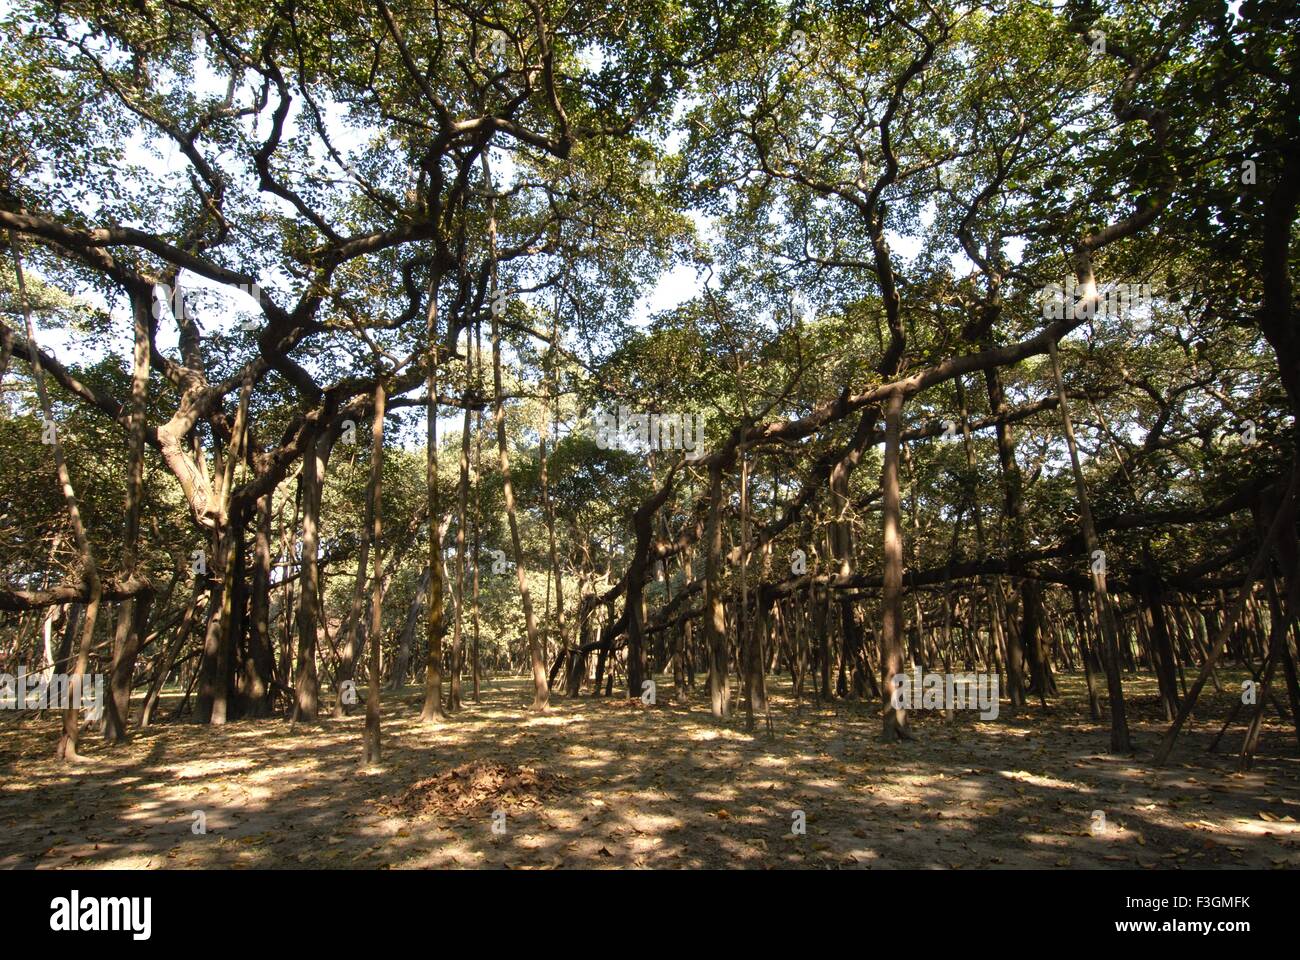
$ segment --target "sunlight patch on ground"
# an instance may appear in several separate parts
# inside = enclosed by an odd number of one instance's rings
[[[950,724],[917,713],[915,743],[883,744],[869,704],[795,710],[785,678],[773,678],[773,735],[745,733],[743,716],[716,722],[698,692],[690,707],[649,708],[615,698],[558,700],[545,717],[529,713],[529,680],[498,682],[444,724],[420,724],[421,697],[383,700],[383,765],[367,772],[360,767],[362,715],[291,728],[284,720],[242,721],[224,729],[185,724],[140,730],[131,743],[114,747],[87,738],[91,764],[62,766],[50,759],[58,722],[0,726],[0,826],[8,837],[0,868],[77,866],[213,868],[334,867],[767,867],[852,868],[1055,867],[1300,866],[1300,825],[1284,819],[1300,812],[1300,767],[1290,732],[1270,717],[1259,764],[1249,775],[1234,774],[1235,755],[1203,751],[1220,724],[1197,722],[1169,770],[1152,769],[1148,755],[1108,757],[1106,726],[1089,722],[1081,681],[1062,675],[1062,695],[1046,714],[1032,705],[1007,724]],[[384,813],[373,803],[466,763],[489,760],[561,777],[566,790],[535,805],[510,808],[506,835],[492,834],[492,809],[475,807],[418,821]],[[1132,726],[1137,743],[1155,743],[1164,723],[1135,704]],[[1092,811],[1106,811],[1106,835],[1090,835]],[[207,835],[191,834],[193,810],[207,813]],[[807,835],[790,834],[793,810],[807,816]]]
[[[1077,782],[1064,780],[1031,773],[1023,770],[1010,771],[1002,770],[997,772],[1003,778],[1033,785],[1039,787],[1067,790],[1084,794],[1092,792],[1089,788]]]

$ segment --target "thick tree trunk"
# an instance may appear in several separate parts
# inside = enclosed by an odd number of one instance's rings
[[[257,526],[254,543],[254,556],[247,652],[242,665],[241,686],[244,710],[248,717],[262,717],[270,714],[275,666],[270,623],[271,542],[272,528],[272,493],[266,493],[259,502]]]
[[[243,560],[243,530],[241,518],[230,517],[230,501],[237,471],[245,453],[248,406],[251,397],[252,381],[246,379],[241,389],[239,405],[224,463],[218,473],[219,485],[215,492],[217,506],[214,517],[215,565],[221,576],[221,603],[219,616],[210,621],[204,645],[196,713],[200,721],[222,726],[231,716],[230,701],[233,693],[234,627],[242,612]]]
[[[747,549],[741,553],[741,608],[744,614],[740,621],[743,634],[743,653],[745,684],[746,729],[754,729],[756,715],[763,715],[770,727],[765,674],[766,642],[770,626],[770,602],[764,599],[761,586],[753,594],[753,619],[749,615],[751,598],[748,582],[748,553]],[[750,473],[749,460],[746,456],[741,463],[741,526],[740,543],[745,546],[750,540]],[[771,540],[764,542],[762,549],[763,564],[758,578],[760,583],[768,577],[771,554]]]
[[[1024,549],[1026,542],[1023,514],[1022,477],[1014,455],[1014,436],[1010,424],[1000,420],[996,427],[998,455],[1004,495],[1003,514],[1010,533],[1002,543],[1003,548],[1015,553]],[[999,577],[995,582],[995,605],[994,618],[998,621],[997,640],[1005,646],[1008,681],[1008,695],[1013,715],[1024,705],[1023,651],[1018,641],[1006,634],[1008,610],[1002,581]],[[1008,411],[1000,374],[996,366],[984,370],[986,388],[991,414],[1003,417]]]
[[[119,608],[119,620],[112,664],[109,677],[109,687],[104,720],[104,739],[111,743],[127,740],[127,726],[135,663],[147,629],[153,598],[152,590],[146,588],[133,598],[123,601]]]
[[[215,612],[207,624],[200,667],[200,677],[195,709],[197,722],[223,726],[229,718],[231,678],[229,670],[231,659],[231,630],[235,607],[236,557],[235,540],[242,536],[242,531],[227,523],[218,535],[217,544],[210,574],[216,573],[211,582],[211,602]]]
[[[901,534],[901,501],[899,487],[900,434],[903,398],[901,393],[894,393],[887,400],[885,412],[885,446],[882,475],[883,551],[882,620],[883,738],[888,741],[911,738],[907,723],[907,711],[894,705],[892,677],[903,672],[902,599],[903,549]]]
[[[437,399],[438,389],[438,291],[436,281],[430,285],[430,301],[426,322],[429,347],[427,384],[426,437],[426,498],[429,521],[429,533],[427,565],[431,572],[426,609],[426,636],[427,654],[423,705],[420,718],[423,723],[434,723],[447,718],[442,701],[442,680],[443,638],[446,629],[444,595],[444,566],[442,554],[441,505],[440,482],[438,467]]]
[[[331,442],[329,438],[323,437],[307,447],[300,482],[300,490],[302,502],[302,550],[298,605],[298,647],[294,686],[295,694],[294,720],[316,722],[319,709],[319,687],[316,660],[318,626],[317,611],[319,584],[319,516],[321,495]]]
[[[1160,571],[1148,544],[1143,545],[1143,570],[1140,577],[1141,603],[1143,607],[1144,625],[1148,636],[1162,703],[1168,722],[1176,717],[1180,701],[1174,652],[1164,611],[1164,589]]]

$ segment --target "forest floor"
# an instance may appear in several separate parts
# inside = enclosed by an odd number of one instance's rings
[[[1231,706],[1233,686],[1218,694],[1209,685],[1169,764],[1157,770],[1150,758],[1165,725],[1150,677],[1125,678],[1136,755],[1108,757],[1108,724],[1090,721],[1081,677],[1060,676],[1060,698],[991,720],[913,711],[914,742],[882,744],[878,714],[866,704],[793,705],[788,680],[773,679],[771,732],[743,733],[743,714],[721,727],[712,721],[701,686],[689,707],[672,705],[671,680],[660,681],[657,706],[606,698],[555,699],[545,716],[528,713],[529,681],[499,677],[452,719],[430,727],[419,724],[421,692],[414,687],[383,697],[383,766],[360,768],[363,714],[294,727],[282,720],[242,721],[219,727],[172,723],[136,732],[130,743],[110,749],[94,736],[82,741],[87,762],[62,766],[52,760],[59,719],[0,716],[0,868],[512,867],[1119,868],[1300,867],[1300,755],[1294,731],[1270,709],[1257,762],[1247,774],[1235,772],[1243,725],[1236,723],[1213,755],[1206,750]],[[798,810],[804,812],[806,834],[793,833]]]

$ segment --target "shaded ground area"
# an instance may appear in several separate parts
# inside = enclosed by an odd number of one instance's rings
[[[137,732],[129,744],[111,749],[90,737],[87,763],[62,767],[51,759],[59,720],[0,716],[0,867],[270,868],[277,867],[809,867],[813,868],[1150,867],[1300,867],[1300,756],[1293,729],[1271,710],[1254,770],[1234,772],[1243,728],[1236,724],[1214,755],[1205,752],[1232,703],[1231,685],[1220,695],[1210,688],[1168,766],[1155,770],[1149,759],[1163,728],[1152,679],[1129,678],[1130,718],[1138,753],[1132,758],[1106,757],[1107,727],[1089,720],[1080,678],[1061,677],[1061,699],[992,721],[913,712],[918,738],[902,745],[878,743],[879,720],[865,704],[805,705],[796,715],[787,684],[773,682],[772,732],[744,733],[742,718],[719,727],[699,695],[690,707],[672,706],[671,681],[661,681],[657,706],[602,699],[557,700],[545,716],[529,715],[527,681],[499,678],[452,720],[431,727],[418,723],[421,695],[415,688],[383,699],[384,765],[368,771],[359,767],[363,715],[294,728],[282,720],[236,722],[221,729],[180,723]],[[792,834],[798,810],[807,833]]]

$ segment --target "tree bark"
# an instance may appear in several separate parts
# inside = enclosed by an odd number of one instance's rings
[[[1089,498],[1081,467],[1058,357],[1056,341],[1049,342],[1049,357],[1059,401],[1059,410],[1070,456],[1072,471],[1080,508],[1080,521],[1092,579],[1094,599],[1097,609],[1106,656],[1106,667],[1111,723],[1110,752],[1114,754],[1130,753],[1132,749],[1124,704],[1117,633],[1106,587],[1106,569],[1104,553],[1099,555],[1098,541]]]
[[[730,715],[730,689],[726,621],[721,595],[722,532],[721,513],[722,487],[721,483],[722,463],[716,462],[710,465],[709,473],[708,509],[705,539],[704,629],[709,658],[709,685],[712,715],[717,719],[724,719]]]
[[[535,691],[532,709],[538,712],[545,711],[548,705],[549,693],[546,670],[539,643],[538,633],[518,524],[517,511],[509,459],[505,417],[500,334],[498,315],[501,311],[500,302],[497,296],[496,239],[496,226],[494,206],[490,206],[489,229],[489,241],[493,259],[490,288],[492,296],[491,332],[494,390],[494,416],[504,497],[516,576],[525,618],[525,625]],[[491,177],[485,152],[482,159],[486,183],[491,190]]]
[[[891,678],[903,671],[902,602],[903,548],[901,536],[901,501],[899,487],[900,434],[903,399],[902,393],[893,393],[885,404],[885,446],[882,474],[883,541],[882,636],[883,722],[882,737],[887,741],[912,738],[907,725],[907,711],[894,705],[892,697],[895,688]]]
[[[308,444],[300,480],[302,504],[302,549],[299,591],[297,665],[295,675],[295,702],[294,719],[306,722],[316,722],[319,710],[319,685],[316,660],[318,626],[317,609],[319,586],[319,515],[323,483],[332,441],[328,436]]]
[[[271,540],[272,530],[272,493],[267,493],[259,501],[257,526],[254,543],[254,556],[247,652],[242,667],[241,685],[244,711],[249,717],[263,717],[270,714],[275,666],[270,623]]]
[[[383,442],[386,396],[385,387],[381,377],[376,384],[374,392],[370,480],[367,496],[367,537],[373,557],[373,582],[371,594],[370,625],[370,651],[366,717],[363,748],[363,765],[379,764],[381,757],[380,701],[383,579],[381,565]],[[438,527],[438,515],[432,512],[429,519],[431,531]]]
[[[428,566],[431,572],[426,609],[426,634],[427,652],[424,701],[420,717],[422,723],[433,723],[446,719],[446,714],[442,702],[442,643],[446,627],[444,603],[444,577],[441,530],[439,524],[441,501],[438,462],[437,404],[439,355],[438,348],[438,290],[436,280],[430,284],[426,329],[429,346],[427,384],[428,400],[426,414],[426,494],[429,522]]]
[[[151,345],[149,330],[152,299],[135,290],[130,297],[134,332],[133,366],[128,431],[128,456],[122,567],[122,576],[133,577],[138,573],[138,549],[143,491],[143,466],[146,408],[150,373]],[[104,739],[111,743],[127,739],[127,721],[135,663],[147,626],[153,591],[146,590],[133,599],[123,601],[119,613],[119,631],[110,672],[110,690],[104,724]]]
[[[77,658],[70,680],[70,689],[79,692],[88,668],[90,654],[102,593],[102,585],[94,551],[86,532],[57,429],[50,436],[57,475],[80,555],[88,595]],[[44,380],[17,239],[11,229],[8,235],[27,338],[32,347],[31,368],[45,425],[53,426],[52,407]],[[81,705],[74,696],[64,711],[62,734],[56,748],[56,757],[61,760],[81,760],[77,752],[79,728],[78,715]]]

